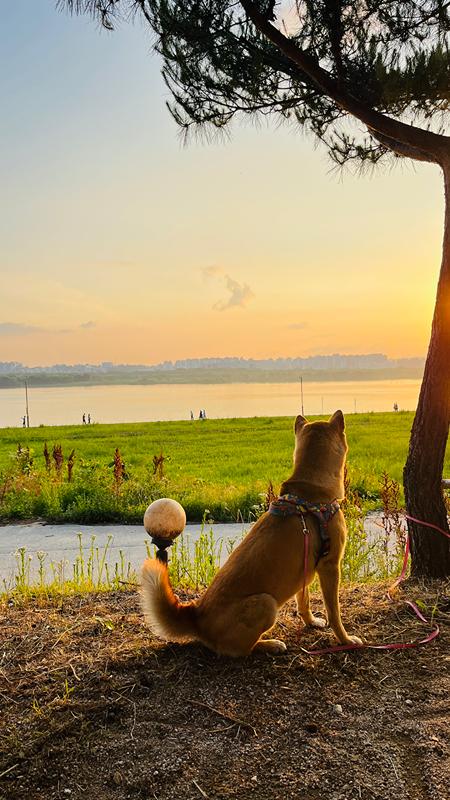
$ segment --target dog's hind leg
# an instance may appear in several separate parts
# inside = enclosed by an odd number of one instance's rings
[[[264,651],[272,655],[279,655],[286,652],[287,649],[285,644],[280,640],[274,639],[260,640],[256,644],[253,649],[253,651]]]
[[[266,631],[273,627],[276,621],[278,610],[278,604],[272,596],[267,594],[263,594],[259,596],[260,600],[264,605],[267,613],[267,617],[265,621],[263,629],[259,628],[259,636]],[[264,651],[271,655],[278,655],[284,653],[287,649],[285,644],[281,640],[275,639],[262,639],[258,638],[252,649],[255,651]],[[268,621],[270,624],[266,627]]]
[[[261,635],[272,628],[276,621],[278,610],[278,605],[276,601],[270,594],[260,593],[241,599],[227,607],[226,612],[220,621],[216,617],[215,633],[214,637],[215,641],[213,646],[218,652],[236,657],[249,655],[254,650],[264,650],[274,655],[285,652],[286,646],[282,641],[273,639],[261,640]]]
[[[298,592],[296,596],[297,609],[306,625],[313,626],[319,628],[323,628],[326,626],[326,622],[323,618],[315,617],[313,615],[310,608],[310,598],[309,587],[305,587],[303,591]]]

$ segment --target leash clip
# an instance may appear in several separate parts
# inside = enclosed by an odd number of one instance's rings
[[[303,533],[306,537],[307,536],[309,532],[305,521],[306,515],[301,514],[303,515],[301,515],[303,529]]]

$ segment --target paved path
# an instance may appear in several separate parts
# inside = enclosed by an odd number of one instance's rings
[[[31,584],[37,579],[39,564],[36,552],[42,552],[48,554],[45,561],[47,575],[51,579],[53,575],[51,561],[56,566],[63,560],[68,562],[65,568],[66,578],[72,576],[72,566],[80,554],[78,533],[82,534],[83,555],[86,563],[91,547],[92,537],[95,537],[94,550],[98,548],[100,559],[109,540],[106,562],[109,566],[110,572],[114,571],[116,563],[121,564],[121,554],[126,565],[130,563],[132,571],[138,572],[147,555],[146,542],[150,543],[150,538],[142,525],[55,525],[43,523],[21,524],[0,526],[0,587],[4,588],[4,581],[9,585],[14,585],[13,571],[17,572],[17,561],[13,554],[20,548],[26,547],[25,558],[30,567]],[[213,524],[214,539],[219,543],[223,539],[222,561],[226,555],[226,543],[228,539],[240,541],[245,530],[249,530],[250,526],[246,526],[242,524]],[[189,546],[192,552],[201,532],[201,524],[187,524],[184,533],[189,535]],[[205,526],[205,532],[209,533],[209,528]]]
[[[45,566],[48,580],[53,580],[54,573],[51,564],[57,570],[63,563],[65,580],[73,575],[73,566],[80,555],[80,532],[85,565],[88,561],[92,545],[94,549],[94,562],[98,561],[95,554],[97,549],[100,561],[108,544],[108,548],[105,561],[108,565],[110,574],[114,573],[116,562],[120,571],[124,565],[123,577],[130,564],[130,571],[138,573],[147,555],[146,541],[150,544],[150,538],[142,525],[56,525],[32,522],[32,523],[0,526],[0,589],[13,588],[15,581],[14,575],[18,573],[17,555],[19,548],[25,548],[25,561],[30,570],[30,584],[37,582],[39,565],[38,552],[46,553]],[[244,534],[252,525],[238,524],[214,524],[212,531],[218,548],[222,541],[221,564],[225,561],[228,551],[227,546],[228,540],[238,544]],[[201,531],[201,524],[188,524],[185,529],[191,559],[195,551],[195,543],[198,539]],[[379,537],[381,533],[376,521],[379,515],[369,514],[364,523],[370,537]],[[209,528],[205,526],[205,532],[209,533]]]

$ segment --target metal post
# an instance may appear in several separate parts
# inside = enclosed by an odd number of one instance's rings
[[[304,412],[303,397],[303,381],[302,377],[300,377],[301,389],[301,410],[302,416],[304,416]]]
[[[26,415],[27,425],[28,429],[30,427],[29,422],[29,415],[28,398],[27,383],[25,380],[25,384],[26,404]]]

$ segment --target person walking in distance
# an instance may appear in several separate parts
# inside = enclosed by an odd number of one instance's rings
[[[85,424],[86,424],[86,416],[84,412],[82,418],[82,423]]]
[[[91,416],[89,412],[88,417],[88,424],[92,423],[91,422]]]

